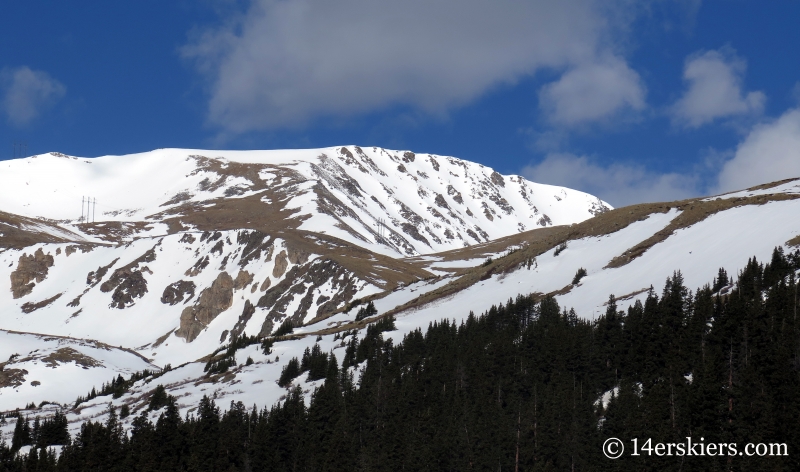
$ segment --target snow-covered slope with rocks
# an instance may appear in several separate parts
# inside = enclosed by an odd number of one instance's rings
[[[353,146],[321,149],[266,151],[218,151],[165,149],[139,154],[88,159],[53,153],[0,163],[0,208],[9,213],[58,221],[73,231],[76,227],[90,238],[115,242],[137,236],[155,236],[175,232],[181,223],[186,227],[227,224],[232,229],[264,227],[263,215],[267,214],[274,229],[293,229],[327,234],[379,253],[404,256],[444,251],[494,239],[538,227],[576,223],[611,208],[607,204],[583,192],[530,182],[519,176],[504,176],[483,165],[445,156]],[[83,198],[98,202],[84,207]]]
[[[80,158],[54,153],[3,162],[0,169],[0,278],[10,284],[0,292],[0,329],[105,343],[153,364],[178,366],[201,358],[241,335],[267,337],[287,318],[297,325],[324,323],[327,327],[352,322],[356,310],[346,310],[365,297],[381,297],[405,286],[443,284],[449,281],[422,255],[482,246],[504,237],[525,235],[528,229],[578,223],[610,209],[603,201],[582,192],[530,182],[519,176],[504,176],[482,165],[444,156],[352,146],[321,149],[278,151],[216,151],[165,149],[135,155]],[[71,389],[49,390],[49,382],[37,385],[35,392],[51,401],[68,402],[76,395]],[[1,410],[27,397],[33,381],[26,376],[24,387],[8,390]],[[89,391],[100,377],[131,370],[123,364],[97,377],[81,377],[79,392]],[[466,269],[482,261],[454,264]]]
[[[139,362],[174,367],[159,377],[137,381],[121,398],[97,397],[68,412],[75,429],[82,420],[101,418],[109,405],[128,405],[135,414],[145,409],[151,392],[161,383],[177,398],[183,414],[193,411],[203,394],[213,396],[221,406],[233,401],[264,407],[279,401],[288,391],[275,383],[285,363],[316,343],[340,357],[345,341],[380,316],[394,314],[398,330],[387,334],[399,340],[406,333],[445,317],[460,320],[521,294],[555,295],[562,307],[573,307],[581,318],[593,319],[604,312],[609,295],[616,295],[620,309],[644,297],[651,285],[658,291],[673,272],[680,269],[689,288],[710,282],[721,266],[733,274],[753,256],[766,261],[776,246],[788,252],[800,246],[800,180],[792,179],[721,196],[633,206],[612,210],[594,197],[505,176],[496,177],[491,169],[451,158],[350,147],[321,150],[224,153],[224,158],[199,158],[201,151],[164,150],[131,157],[130,165],[143,166],[157,155],[176,165],[140,185],[157,190],[140,197],[123,190],[119,206],[94,223],[81,223],[62,207],[22,206],[2,191],[0,221],[5,238],[0,238],[0,279],[10,283],[0,294],[0,328],[98,341],[123,348],[119,352],[133,363],[110,361],[107,381]],[[266,338],[287,318],[299,325],[291,338],[278,340],[268,356],[255,344],[236,351],[236,365],[224,374],[208,375],[204,370],[209,354],[242,335]],[[27,390],[2,388],[2,408],[21,407],[40,398],[70,406],[75,399],[72,390],[47,389],[45,381],[34,388],[26,376]],[[102,158],[92,162],[52,155],[64,162],[64,182],[73,174],[117,158]],[[96,193],[118,181],[124,190],[126,171],[99,172]],[[378,316],[356,322],[357,308],[372,300]],[[547,214],[550,223],[523,232],[520,227]],[[78,391],[84,393],[103,382],[85,376]],[[309,394],[316,384],[302,376],[295,381]],[[588,273],[575,284],[571,281],[580,267]],[[431,209],[436,209],[447,221],[437,220]]]
[[[68,399],[87,394],[94,385],[98,388],[118,375],[128,377],[132,374],[146,369],[160,370],[134,351],[111,346],[94,341],[0,330],[0,406],[0,411],[6,411],[32,403],[37,405],[54,400],[63,402]],[[27,399],[25,404],[19,403],[22,398]]]

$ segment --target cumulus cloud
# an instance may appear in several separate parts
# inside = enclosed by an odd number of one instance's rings
[[[567,72],[557,81],[543,87],[539,95],[540,107],[552,124],[571,126],[602,119],[624,110],[642,110],[645,105],[645,88],[638,74],[629,67],[624,60],[617,57],[611,57],[604,60],[581,64]]]
[[[697,176],[674,173],[660,174],[649,171],[642,167],[622,164],[600,165],[587,156],[581,156],[565,153],[551,153],[540,163],[525,167],[522,171],[522,175],[531,180],[537,182],[577,189],[592,194],[617,207],[644,202],[669,201],[697,196],[699,181]]]
[[[563,94],[572,89],[591,94],[589,82],[594,77],[603,80],[604,93],[613,87],[607,81],[620,77],[627,84],[638,84],[638,77],[619,59],[598,63],[596,58],[608,54],[616,22],[625,15],[611,15],[615,5],[595,0],[530,1],[439,0],[373,1],[341,0],[334,2],[322,0],[252,0],[244,14],[228,18],[217,28],[196,32],[181,52],[209,81],[208,121],[229,133],[302,125],[320,117],[352,116],[396,105],[409,106],[427,113],[442,114],[452,107],[469,102],[497,84],[512,83],[543,68],[570,70],[562,85],[550,87],[554,105],[564,119],[586,119],[623,106],[639,107],[643,98],[634,92],[614,90],[610,98],[593,102],[592,109],[579,116]]]
[[[737,56],[731,48],[720,49],[694,54],[686,60],[683,77],[688,86],[683,96],[670,109],[674,122],[687,127],[696,128],[720,118],[748,115],[756,115],[762,113],[766,96],[760,91],[744,93],[742,89],[743,78],[746,68],[746,62]]]
[[[65,87],[58,81],[45,72],[33,70],[26,66],[12,69],[3,69],[0,73],[0,81],[3,91],[2,108],[9,122],[17,126],[22,126],[31,122],[45,109],[63,97],[65,93]]]
[[[734,157],[725,163],[719,175],[716,193],[741,189],[786,178],[800,177],[800,109],[791,109],[774,121],[755,126],[737,148]]]

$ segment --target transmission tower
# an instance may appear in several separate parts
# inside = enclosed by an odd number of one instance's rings
[[[13,151],[12,156],[15,160],[17,158],[22,158],[27,156],[28,145],[26,141],[14,141],[12,147]]]

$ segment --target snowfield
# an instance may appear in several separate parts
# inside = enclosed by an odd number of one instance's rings
[[[3,386],[0,390],[0,410],[5,411],[24,406],[28,403],[39,405],[43,402],[53,402],[71,405],[78,396],[87,394],[93,386],[100,386],[120,374],[124,376],[147,369],[158,370],[156,366],[134,352],[90,341],[0,330],[0,357],[2,361]],[[21,398],[25,398],[25,404],[19,404]]]

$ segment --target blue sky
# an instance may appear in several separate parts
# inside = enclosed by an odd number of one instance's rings
[[[27,141],[29,154],[57,151],[80,156],[133,153],[163,147],[234,149],[317,147],[345,144],[386,147],[457,156],[546,183],[565,185],[593,193],[616,205],[703,195],[800,175],[800,1],[619,1],[407,0],[403,1],[241,0],[102,2],[33,1],[5,4],[0,45],[0,159],[13,157],[13,141]]]

